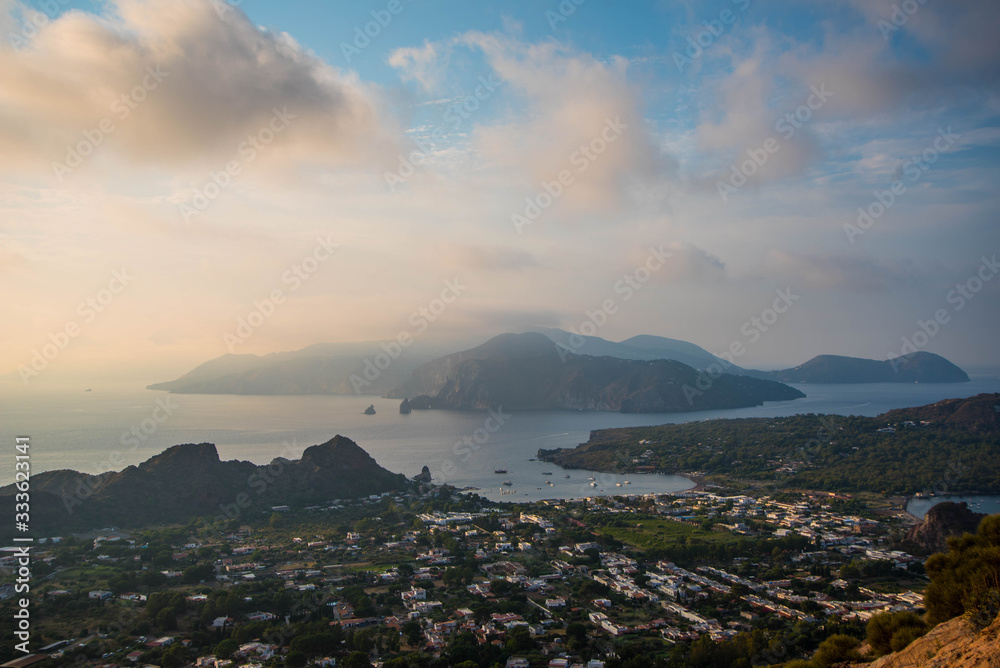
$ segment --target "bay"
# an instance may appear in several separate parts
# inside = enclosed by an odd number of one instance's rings
[[[573,447],[588,440],[592,429],[652,425],[721,418],[782,416],[803,413],[874,416],[894,408],[923,405],[944,399],[1000,391],[1000,378],[990,376],[959,384],[925,384],[797,385],[808,397],[739,409],[663,414],[625,414],[608,412],[548,411],[504,413],[503,424],[490,433],[497,421],[487,422],[487,413],[448,411],[415,411],[409,415],[398,414],[398,401],[366,396],[324,395],[275,396],[179,395],[134,388],[40,389],[0,383],[0,441],[12,447],[16,436],[31,436],[32,473],[62,468],[97,473],[137,464],[175,444],[213,442],[223,459],[245,459],[261,465],[278,456],[297,458],[305,448],[341,434],[357,442],[385,468],[411,477],[428,465],[436,482],[479,488],[481,494],[495,500],[532,500],[546,498],[573,498],[603,494],[669,492],[690,488],[694,483],[680,476],[646,475],[621,476],[563,469],[531,460],[540,448]],[[13,481],[13,465],[0,467],[0,485]],[[502,481],[509,480],[517,494],[500,495]],[[376,407],[376,416],[362,414],[370,403]],[[596,477],[597,487],[590,486],[589,476]],[[494,469],[506,469],[508,474],[494,474]]]
[[[965,501],[973,512],[988,514],[1000,513],[1000,497],[996,496],[936,496],[925,498],[913,498],[908,501],[906,507],[907,512],[922,520],[930,508],[939,503],[946,501],[958,503]]]

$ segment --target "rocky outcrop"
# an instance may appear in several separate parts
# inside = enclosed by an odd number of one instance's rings
[[[90,475],[69,471],[42,473],[32,478],[32,518],[34,527],[43,532],[88,529],[107,526],[131,527],[163,522],[182,522],[197,516],[235,518],[261,512],[272,505],[321,503],[336,498],[348,498],[405,488],[405,478],[380,467],[370,455],[350,439],[337,435],[328,442],[307,448],[298,461],[280,457],[261,467],[246,461],[221,461],[215,446],[209,443],[176,445],[138,465],[98,475]],[[0,489],[0,501],[16,492],[13,484]]]
[[[939,552],[947,550],[947,537],[969,533],[975,533],[980,522],[986,515],[969,510],[967,503],[942,502],[935,505],[928,510],[923,520],[908,531],[905,537],[905,542],[918,546],[927,552]]]
[[[903,650],[882,657],[871,663],[861,664],[851,664],[851,668],[953,668],[1000,668],[1000,616],[990,625],[978,633],[964,618],[956,618],[938,625],[924,636],[914,641]]]
[[[424,465],[422,468],[421,473],[413,477],[413,480],[417,482],[430,483],[432,480],[432,475],[428,466]]]

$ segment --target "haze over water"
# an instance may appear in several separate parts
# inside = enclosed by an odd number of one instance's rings
[[[808,412],[874,416],[893,409],[1000,390],[1000,377],[974,376],[971,383],[933,384],[794,385],[807,394],[806,398],[741,409],[665,414],[624,414],[608,412],[513,412],[476,452],[468,453],[458,443],[484,426],[485,412],[415,411],[409,415],[399,415],[398,400],[361,396],[327,395],[279,396],[184,395],[133,389],[23,392],[23,386],[0,385],[0,395],[7,418],[0,427],[0,438],[11,443],[15,436],[31,435],[33,472],[68,468],[93,474],[137,464],[177,443],[215,442],[222,459],[245,459],[262,465],[279,456],[297,458],[305,448],[341,434],[357,442],[385,468],[411,477],[428,465],[436,482],[480,488],[480,493],[494,500],[589,497],[596,494],[665,492],[691,488],[691,481],[677,476],[631,475],[628,486],[617,487],[624,477],[573,470],[568,472],[544,462],[531,462],[539,449],[567,448],[588,441],[590,430],[725,418],[782,416]],[[501,481],[510,479],[517,494],[500,496]],[[171,413],[161,424],[152,419],[159,402],[165,406],[157,414]],[[1,484],[12,482],[12,471],[0,471]],[[376,416],[362,414],[367,405],[375,404]],[[590,487],[586,478],[596,476],[598,488]],[[506,475],[494,474],[496,468],[508,469]],[[141,432],[155,425],[155,430],[147,436]],[[142,440],[130,433],[134,426]]]

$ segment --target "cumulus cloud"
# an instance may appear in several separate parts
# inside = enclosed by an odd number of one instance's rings
[[[637,187],[653,182],[663,169],[664,157],[657,150],[644,121],[637,91],[627,81],[628,60],[617,56],[605,63],[553,40],[528,44],[506,34],[469,32],[439,45],[426,44],[422,49],[401,49],[389,59],[407,77],[423,81],[439,69],[439,60],[463,48],[482,55],[497,77],[504,82],[504,95],[522,105],[520,110],[500,121],[477,123],[472,134],[473,151],[481,164],[509,174],[512,180],[531,190],[538,190],[543,182],[554,182],[562,171],[572,174],[572,184],[566,188],[550,212],[565,215],[605,211],[625,201]]]
[[[242,141],[266,127],[279,109],[295,117],[271,153],[332,166],[364,162],[383,151],[391,153],[392,134],[379,111],[377,92],[317,59],[286,34],[269,32],[254,25],[237,9],[218,13],[207,0],[116,0],[110,18],[71,10],[49,22],[24,46],[0,48],[0,149],[9,168],[45,165],[64,158],[67,145],[76,144],[107,119],[115,129],[102,140],[100,148],[135,162],[174,167],[195,161],[216,162],[230,158]]]

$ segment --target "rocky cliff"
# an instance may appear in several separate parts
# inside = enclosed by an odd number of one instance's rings
[[[928,552],[936,552],[947,551],[947,541],[948,537],[965,533],[975,533],[980,522],[986,515],[969,510],[967,503],[941,502],[930,508],[921,522],[910,529],[905,536],[905,542],[913,544]]]

